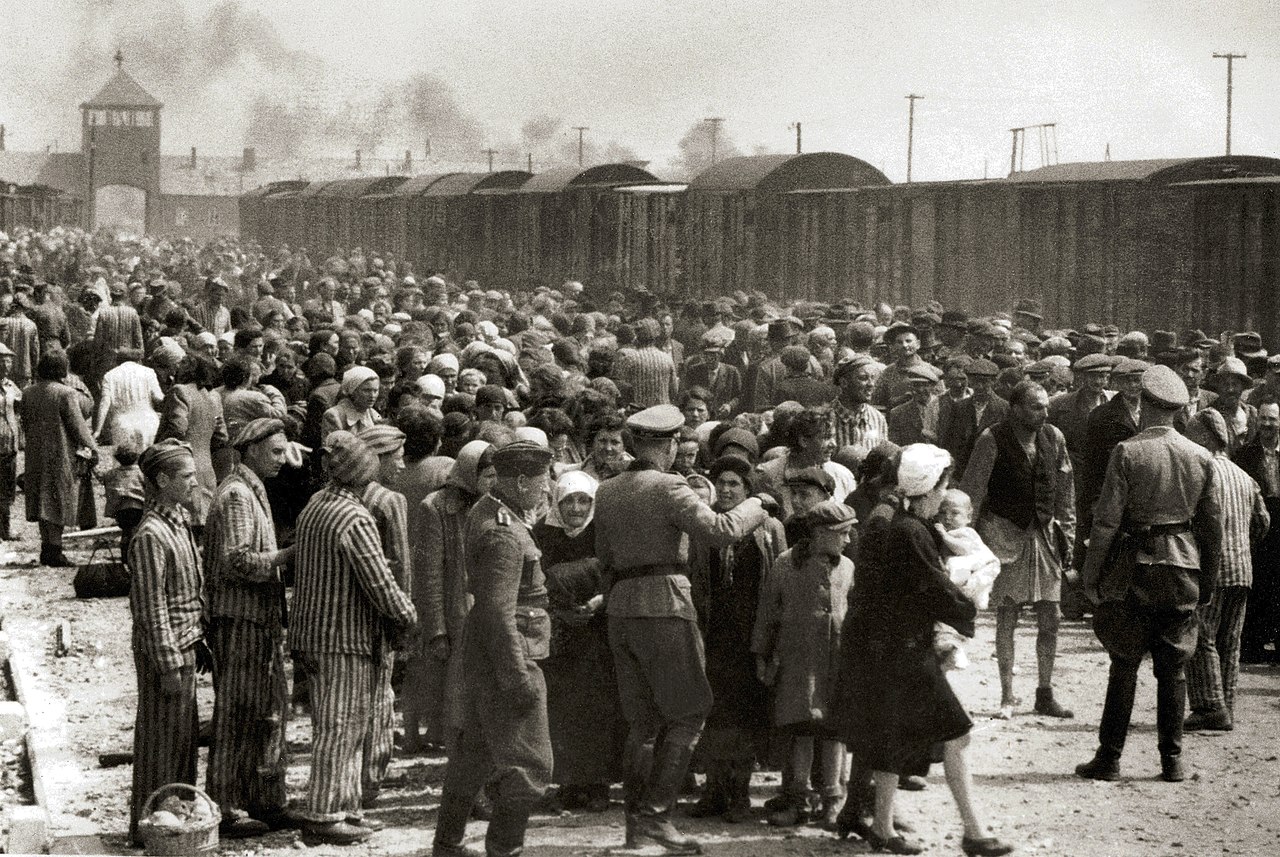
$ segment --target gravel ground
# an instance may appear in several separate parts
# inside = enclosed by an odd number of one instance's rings
[[[970,705],[976,724],[971,756],[980,808],[997,834],[1019,845],[1019,853],[1050,855],[1280,855],[1280,668],[1246,667],[1242,674],[1235,732],[1188,735],[1184,746],[1192,777],[1180,785],[1160,782],[1154,730],[1154,679],[1143,673],[1121,782],[1099,783],[1076,779],[1071,769],[1092,755],[1107,673],[1105,656],[1086,624],[1064,623],[1055,685],[1059,699],[1076,711],[1076,720],[1056,721],[1022,712],[1009,722],[992,719],[999,696],[993,652],[993,619],[984,615],[969,650],[973,666],[953,675],[958,695]],[[130,767],[100,768],[98,753],[129,750],[136,701],[126,599],[79,601],[71,593],[72,571],[31,567],[36,549],[34,526],[20,525],[23,538],[0,573],[0,601],[14,645],[32,663],[33,683],[65,704],[67,741],[82,769],[75,783],[54,788],[53,807],[91,822],[114,853],[131,853],[125,844]],[[389,825],[365,844],[344,849],[316,848],[318,854],[421,854],[428,851],[443,768],[440,758],[396,758],[387,789],[372,815]],[[748,825],[685,821],[680,826],[704,837],[711,855],[823,855],[867,850],[855,840],[840,842],[813,827],[784,831],[765,826],[762,816]],[[622,852],[622,812],[617,803],[609,813],[534,818],[529,836],[532,855],[587,855]],[[901,794],[902,815],[916,827],[915,837],[933,854],[959,854],[960,824],[938,767],[925,792]],[[302,796],[306,784],[309,723],[296,716],[289,727],[293,757],[289,777],[291,796]],[[303,848],[291,832],[222,845],[224,854],[282,854]],[[1019,694],[1028,701],[1034,695],[1034,620],[1019,631]],[[65,657],[54,656],[52,640],[59,620],[70,621],[73,645]],[[757,808],[776,789],[776,772],[756,776],[754,797]],[[201,678],[201,710],[207,719],[212,709],[211,687]],[[474,841],[483,839],[482,823],[469,830]]]

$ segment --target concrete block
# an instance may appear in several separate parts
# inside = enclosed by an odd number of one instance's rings
[[[101,855],[107,853],[106,846],[100,837],[95,835],[84,835],[82,836],[65,836],[55,838],[49,848],[49,854],[78,855]]]
[[[14,701],[0,701],[0,741],[8,740],[12,738],[21,738],[25,733],[27,726],[27,717],[25,708],[21,703]]]
[[[33,854],[44,853],[48,846],[48,814],[39,806],[12,806],[7,809],[9,831],[6,852],[11,854],[18,853]]]

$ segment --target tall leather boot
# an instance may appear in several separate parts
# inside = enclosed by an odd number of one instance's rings
[[[9,506],[0,507],[0,540],[9,541],[13,539],[11,528],[10,517],[11,509]]]
[[[706,778],[700,798],[693,807],[688,810],[688,815],[693,818],[707,818],[721,815],[729,809],[729,788],[731,780],[730,763],[723,760],[711,760],[706,762]]]
[[[679,832],[670,821],[671,811],[675,804],[692,756],[692,747],[674,743],[667,738],[656,751],[653,763],[653,773],[632,823],[631,836],[633,840],[646,839],[662,846],[670,855],[697,855],[703,853],[700,844],[694,839]]]
[[[1113,660],[1110,667],[1106,695],[1099,730],[1099,755],[1104,755],[1118,761],[1124,750],[1136,693],[1137,668],[1124,663]]]
[[[494,805],[492,818],[489,823],[485,841],[485,857],[517,857],[524,851],[524,840],[530,814],[530,806],[523,804],[513,804],[506,801],[497,801]]]
[[[1184,777],[1181,762],[1183,730],[1186,694],[1186,681],[1184,675],[1180,674],[1176,678],[1159,677],[1157,681],[1157,724],[1158,746],[1162,762],[1162,777],[1168,781],[1181,781]]]
[[[751,821],[750,780],[752,767],[751,763],[735,760],[729,763],[729,772],[726,785],[728,806],[722,817],[727,823],[741,823]]]
[[[470,797],[445,794],[442,799],[438,814],[432,849],[432,857],[484,857],[480,851],[466,847],[462,844],[473,802]]]

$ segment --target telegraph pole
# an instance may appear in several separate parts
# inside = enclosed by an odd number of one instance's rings
[[[584,132],[590,128],[583,126],[574,126],[573,130],[578,131],[578,165],[582,167],[584,160]]]
[[[532,168],[533,164],[532,157],[532,153],[527,153],[527,171],[531,173],[533,172]]]
[[[723,123],[724,119],[720,117],[711,117],[704,120],[704,122],[710,124],[711,128],[711,161],[713,165],[716,163],[718,151],[718,134],[720,125]]]
[[[905,96],[909,103],[909,117],[908,140],[906,182],[910,183],[912,179],[913,143],[914,119],[914,107],[915,101],[924,97],[924,96],[912,94]]]
[[[1213,58],[1227,59],[1227,96],[1226,129],[1226,149],[1225,154],[1229,156],[1231,152],[1232,103],[1233,87],[1233,63],[1235,59],[1246,59],[1246,54],[1229,53],[1213,53]]]
[[[490,148],[481,150],[481,153],[487,155],[488,161],[488,172],[493,173],[493,162],[494,156],[497,152],[497,150]]]
[[[798,121],[788,127],[793,127],[796,133],[796,154],[802,154],[802,123]]]

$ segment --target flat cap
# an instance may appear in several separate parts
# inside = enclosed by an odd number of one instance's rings
[[[883,334],[883,341],[891,345],[897,337],[904,334],[912,334],[919,338],[919,330],[911,324],[904,322],[897,322],[888,327]]]
[[[905,373],[911,382],[920,381],[928,383],[935,383],[941,379],[941,374],[935,366],[926,362],[921,362],[908,368]]]
[[[530,476],[548,471],[554,454],[549,448],[532,440],[518,439],[499,447],[493,454],[493,464],[499,476],[525,475]]]
[[[833,380],[837,382],[847,373],[855,370],[864,366],[873,365],[878,361],[866,354],[859,353],[837,364],[833,371]]]
[[[1025,373],[1030,377],[1047,377],[1052,371],[1055,365],[1054,362],[1047,359],[1042,359],[1025,366]]]
[[[1102,325],[1096,322],[1089,322],[1084,325],[1081,332],[1088,335],[1100,336],[1104,336],[1104,330]]]
[[[797,471],[786,477],[785,482],[786,486],[810,485],[820,488],[829,496],[834,492],[835,485],[833,477],[820,466],[812,466]]]
[[[1110,372],[1112,368],[1113,362],[1108,356],[1102,353],[1093,353],[1085,356],[1076,361],[1072,367],[1075,372]]]
[[[965,371],[967,376],[984,377],[988,377],[995,378],[999,373],[1000,369],[993,361],[983,358],[979,358],[969,365]]]
[[[256,418],[242,425],[232,442],[232,446],[237,449],[256,443],[278,433],[285,433],[286,429],[282,420],[275,418]]]
[[[678,407],[668,404],[652,406],[636,413],[626,420],[626,426],[634,436],[645,438],[662,438],[673,437],[684,423],[684,416]]]
[[[959,329],[966,330],[969,322],[969,314],[961,310],[947,310],[941,314],[940,326]]]
[[[735,335],[732,329],[721,326],[717,326],[708,330],[702,335],[701,339],[704,350],[722,350],[726,348],[734,341]]]
[[[810,529],[825,528],[840,532],[847,531],[857,523],[857,518],[853,509],[844,503],[834,500],[826,500],[816,505],[804,515],[803,521]]]
[[[404,444],[406,437],[405,433],[395,426],[388,424],[376,424],[360,431],[357,435],[375,455],[381,455],[393,452]]]
[[[1185,384],[1173,369],[1162,365],[1148,367],[1142,374],[1142,394],[1144,399],[1155,407],[1165,410],[1176,410],[1186,406],[1189,401],[1189,395]]]
[[[759,445],[756,436],[749,430],[737,427],[733,427],[722,432],[716,439],[713,450],[714,457],[719,458],[728,446],[735,445],[745,449],[753,459],[759,456]]]
[[[1105,337],[1118,337],[1120,334],[1120,330],[1118,326],[1114,324],[1109,324],[1102,327],[1101,335]]]
[[[995,327],[990,321],[982,318],[977,318],[969,321],[967,328],[967,332],[971,335],[976,336],[998,336],[999,332],[994,329]]]
[[[1145,361],[1126,357],[1119,360],[1112,369],[1112,377],[1121,377],[1134,374],[1144,374],[1148,369],[1152,368],[1152,364]]]
[[[1039,320],[1043,320],[1042,308],[1039,301],[1032,299],[1023,299],[1018,302],[1013,313],[1027,316]]]

